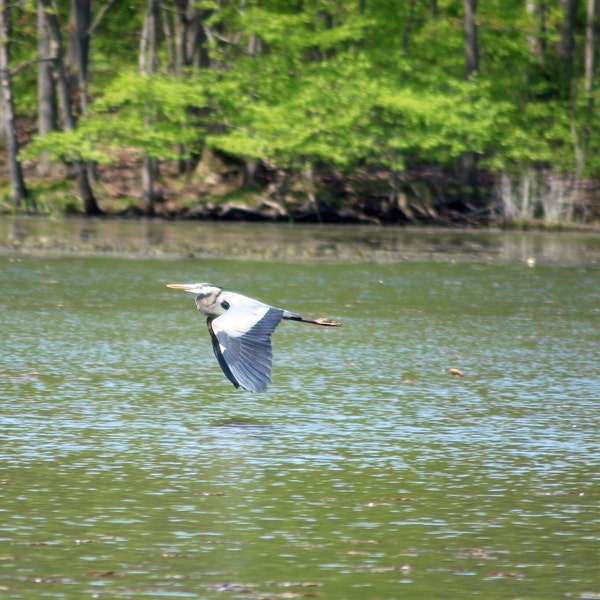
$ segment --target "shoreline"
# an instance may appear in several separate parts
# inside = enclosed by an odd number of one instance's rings
[[[119,256],[140,258],[254,260],[302,263],[316,262],[363,263],[393,264],[402,262],[493,263],[532,265],[600,265],[600,237],[597,230],[571,231],[520,231],[489,227],[377,226],[361,224],[321,224],[278,222],[219,221],[150,218],[86,218],[75,216],[60,219],[35,216],[17,216],[0,220],[0,254],[6,256]]]

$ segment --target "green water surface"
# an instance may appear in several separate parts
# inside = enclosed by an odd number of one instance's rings
[[[355,257],[326,260],[227,260],[211,257],[48,256],[13,250],[0,258],[0,598],[226,598],[423,599],[444,598],[597,600],[600,596],[600,266],[584,260],[529,266],[522,261],[388,260],[380,262]],[[165,288],[167,282],[209,281],[310,317],[331,317],[344,322],[340,329],[285,322],[274,333],[273,385],[266,394],[253,395],[234,389],[217,368],[203,318],[196,312],[192,296]]]

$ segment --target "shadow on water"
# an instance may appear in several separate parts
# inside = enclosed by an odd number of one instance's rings
[[[262,421],[258,419],[242,417],[230,417],[211,421],[209,425],[213,430],[216,430],[227,436],[233,433],[248,435],[258,438],[263,438],[271,436],[276,432],[276,428],[273,424]]]

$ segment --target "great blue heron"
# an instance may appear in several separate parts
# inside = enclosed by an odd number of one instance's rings
[[[326,318],[313,320],[305,319],[298,314],[270,306],[259,301],[236,293],[225,291],[209,283],[196,283],[192,284],[169,284],[167,287],[196,294],[196,307],[207,317],[206,321],[211,338],[214,352],[220,366],[226,376],[235,387],[254,392],[265,391],[271,380],[272,354],[271,335],[279,323],[284,319],[326,326],[340,326],[338,322]]]

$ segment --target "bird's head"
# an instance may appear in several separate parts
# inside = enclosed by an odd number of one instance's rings
[[[209,283],[195,283],[191,284],[168,284],[167,287],[174,289],[182,290],[194,294],[198,297],[204,298],[206,297],[215,296],[220,293],[221,289],[214,285]]]

